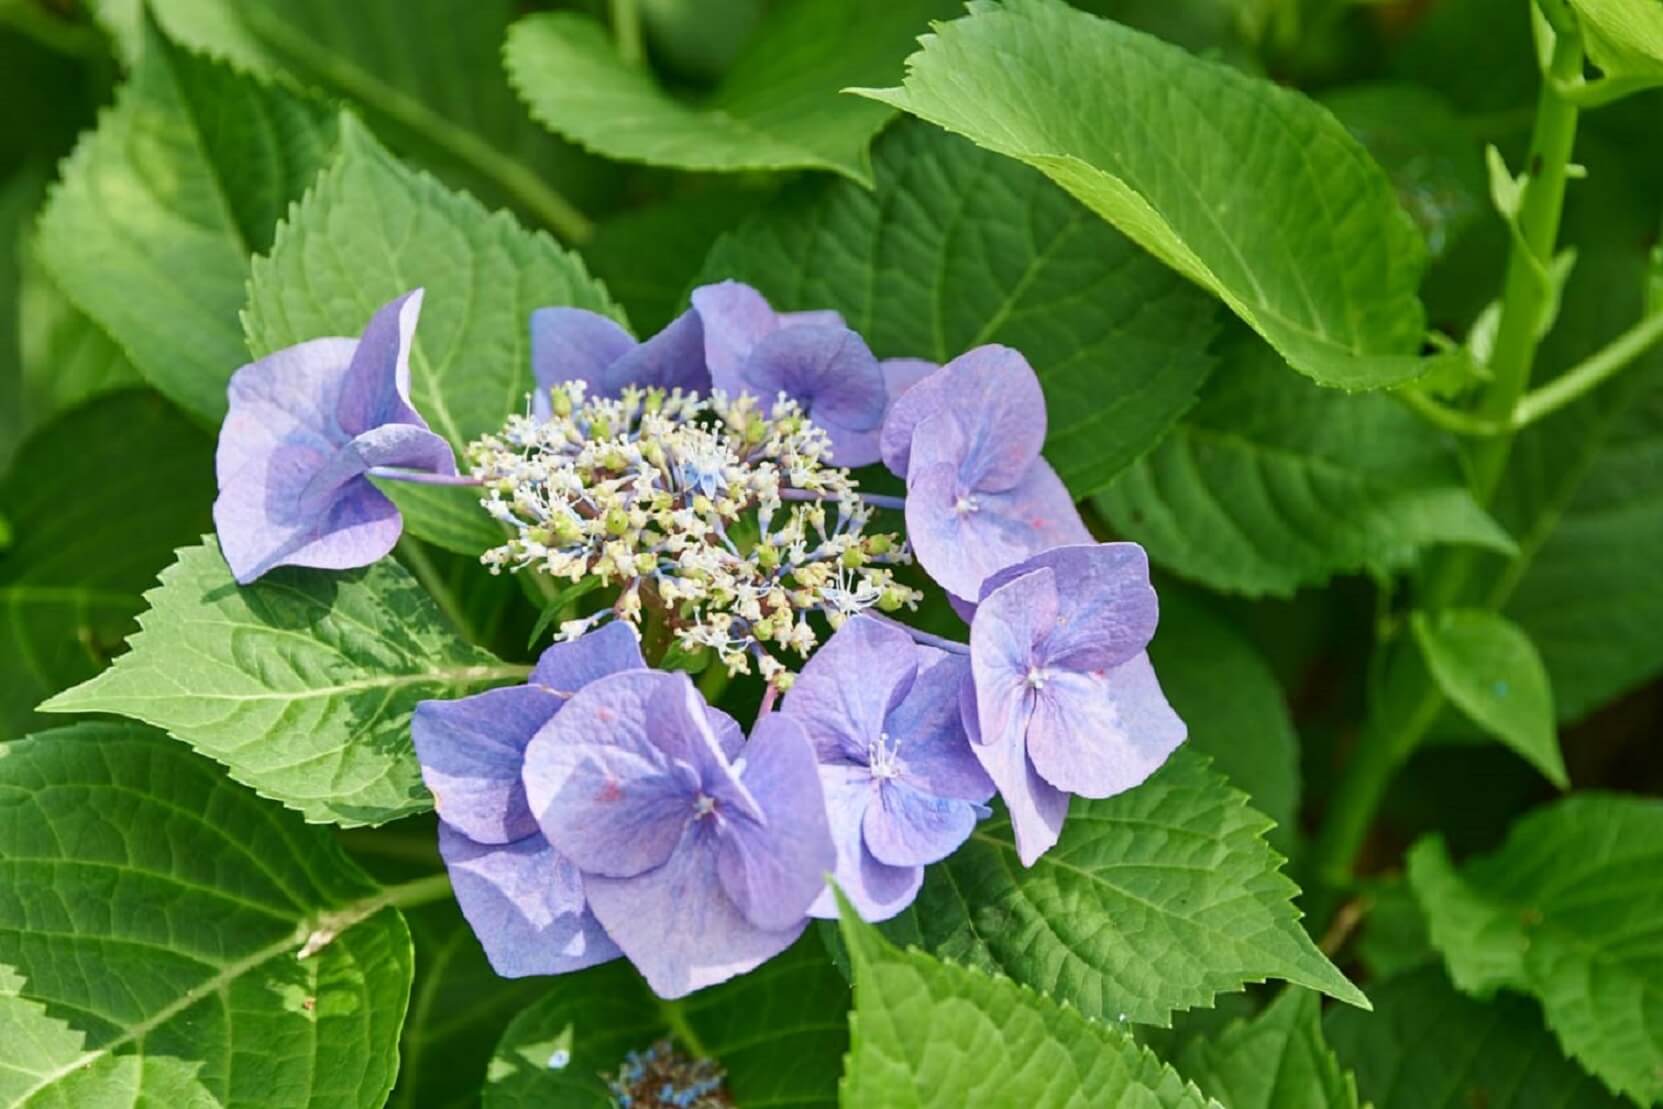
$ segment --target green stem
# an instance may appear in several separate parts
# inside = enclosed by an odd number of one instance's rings
[[[659,1000],[659,1006],[662,1019],[674,1038],[680,1041],[683,1047],[696,1058],[714,1058],[687,1018],[683,1001],[678,1000]]]
[[[474,644],[479,642],[477,631],[456,598],[453,591],[432,559],[423,543],[406,534],[398,541],[397,552],[419,582],[439,606],[441,610],[463,637]]]
[[[611,0],[612,21],[618,52],[622,60],[628,64],[638,66],[644,63],[644,52],[640,14],[635,0]]]
[[[1539,94],[1537,116],[1525,170],[1530,177],[1517,218],[1518,231],[1509,254],[1499,323],[1489,368],[1493,379],[1478,407],[1477,416],[1495,421],[1506,420],[1528,387],[1538,343],[1540,323],[1552,293],[1542,273],[1554,254],[1563,207],[1568,170],[1580,111],[1559,96],[1552,83],[1582,74],[1583,50],[1579,35],[1562,31],[1555,36],[1549,70]],[[1510,453],[1511,437],[1497,436],[1475,446],[1471,460],[1472,487],[1481,504],[1490,502]]]
[[[1516,428],[1522,428],[1576,401],[1626,368],[1663,339],[1663,310],[1647,316],[1599,351],[1565,373],[1523,397],[1514,409],[1511,424]]]
[[[1558,0],[1543,0],[1543,7],[1556,31],[1539,98],[1526,172],[1530,178],[1523,197],[1504,282],[1501,315],[1489,367],[1493,379],[1473,416],[1480,422],[1507,424],[1528,387],[1539,339],[1538,328],[1551,291],[1542,274],[1556,246],[1579,109],[1559,96],[1556,85],[1580,77],[1583,66],[1583,46],[1572,22],[1553,18],[1563,13]],[[1388,651],[1363,730],[1331,796],[1309,861],[1318,885],[1311,904],[1313,923],[1320,929],[1338,903],[1337,894],[1349,883],[1359,854],[1395,772],[1424,739],[1442,712],[1444,697],[1422,663],[1412,637],[1405,636],[1376,649]],[[1511,430],[1478,440],[1470,455],[1469,480],[1477,501],[1488,505],[1510,458]],[[1475,559],[1472,549],[1463,547],[1438,561],[1427,576],[1422,604],[1434,609],[1452,604],[1461,596]]]
[[[440,872],[433,875],[382,888],[378,907],[411,908],[445,899],[452,895],[452,886],[448,872]]]

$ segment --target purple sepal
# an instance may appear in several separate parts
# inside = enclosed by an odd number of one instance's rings
[[[538,388],[533,400],[533,412],[546,419],[549,414],[548,389],[568,381],[583,380],[593,396],[615,397],[627,386],[681,389],[702,394],[710,392],[711,378],[705,364],[703,327],[697,312],[684,312],[654,336],[639,344],[612,319],[587,310],[565,307],[536,309],[530,316],[532,371]]]
[[[372,466],[390,466],[449,476],[457,472],[450,444],[431,432],[409,401],[409,354],[423,294],[418,289],[378,309],[359,340],[328,338],[307,341],[241,367],[228,385],[229,408],[215,453],[219,492],[212,510],[221,548],[237,582],[248,584],[275,567],[289,565],[338,570],[367,565],[388,554],[399,538],[403,521],[390,500],[365,475]]]
[[[837,857],[836,881],[866,920],[886,919],[907,906],[920,886],[923,865],[945,857],[966,840],[994,788],[972,752],[960,719],[959,693],[970,672],[967,659],[914,645],[905,632],[869,617],[854,617],[811,658],[787,696],[782,714],[800,722],[816,753]],[[822,894],[809,911],[815,916],[836,916],[834,900]]]
[[[440,823],[440,847],[458,904],[496,972],[508,978],[571,972],[613,959],[621,953],[586,904],[582,874],[536,834],[504,845],[481,845],[447,824]]]

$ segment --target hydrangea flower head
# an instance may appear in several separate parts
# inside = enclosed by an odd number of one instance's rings
[[[806,415],[829,434],[832,462],[854,469],[879,460],[879,433],[890,401],[932,366],[910,358],[879,362],[858,334],[846,327],[841,315],[833,311],[777,313],[756,289],[733,280],[695,289],[691,302],[703,322],[706,359],[714,386],[734,396],[746,391],[768,401],[781,394],[799,402]]]
[[[1142,547],[1129,543],[1060,547],[996,573],[984,586],[971,628],[972,683],[964,687],[964,717],[971,728],[972,748],[1007,803],[1021,861],[1029,866],[1057,841],[1071,794],[1101,799],[1125,791],[1145,781],[1186,737],[1186,727],[1165,699],[1145,650],[1156,628],[1158,608]]]
[[[812,748],[800,725],[778,713],[764,714],[747,743],[714,727],[702,700],[684,674],[630,670],[586,685],[533,739],[527,749],[524,778],[529,804],[549,842],[581,870],[589,904],[605,931],[662,997],[678,997],[752,968],[789,947],[806,926],[806,912],[836,861]]]
[[[924,865],[943,859],[966,840],[995,789],[973,753],[960,718],[959,694],[969,675],[969,659],[915,644],[905,632],[866,615],[850,620],[814,655],[793,684],[781,712],[799,721],[815,747],[837,857],[836,882],[866,920],[887,920],[911,903],[921,886]],[[811,915],[835,918],[837,905],[829,888],[813,904]]]
[[[616,397],[628,386],[708,393],[712,380],[705,363],[703,326],[696,311],[685,312],[653,337],[639,343],[611,318],[586,310],[569,307],[551,307],[533,311],[530,322],[532,370],[539,389],[533,394],[534,413],[543,419],[549,416],[550,390],[568,381],[582,381],[592,397]]]
[[[606,675],[631,671],[649,673],[632,630],[622,625],[613,625],[546,649],[525,685],[493,690],[456,700],[419,702],[412,720],[412,739],[440,819],[440,847],[460,906],[496,971],[507,977],[562,973],[611,959],[620,954],[587,907],[580,871],[546,841],[528,804],[521,774],[527,745],[577,691]],[[718,727],[737,736],[737,725],[723,717]]]
[[[1002,346],[983,346],[966,353],[909,388],[896,402],[883,428],[881,446],[886,465],[908,481],[906,516],[909,536],[921,565],[950,595],[975,599],[984,579],[998,570],[1051,547],[1091,542],[1064,484],[1040,455],[1046,432],[1045,406],[1036,376],[1020,353]]]
[[[409,357],[423,295],[416,289],[376,311],[359,339],[321,338],[291,346],[238,369],[228,386],[229,408],[215,453],[219,490],[213,512],[221,547],[237,581],[245,584],[284,564],[338,570],[366,565],[389,553],[401,535],[402,521],[396,506],[370,482],[369,474],[380,467],[432,475],[456,475],[453,450],[411,406]]]
[[[817,612],[835,623],[864,609],[915,604],[919,594],[896,581],[890,567],[912,556],[898,536],[865,532],[873,513],[847,471],[827,465],[828,437],[788,398],[765,406],[750,394],[731,399],[719,391],[708,398],[682,392],[626,387],[617,398],[590,398],[581,380],[555,387],[548,419],[512,415],[501,433],[478,440],[469,447],[469,464],[486,489],[485,508],[516,535],[483,557],[492,570],[528,569],[577,582],[590,575],[620,590],[613,607],[562,627],[561,635],[581,634],[592,622],[615,615],[636,624],[651,607],[685,651],[710,650],[734,673],[757,667],[772,681],[788,672],[778,655],[806,656],[820,636],[807,617]],[[742,547],[735,535],[756,536]]]

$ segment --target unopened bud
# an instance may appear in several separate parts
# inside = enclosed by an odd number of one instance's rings
[[[857,569],[865,564],[867,556],[859,547],[850,547],[843,552],[840,558],[841,564],[847,569]]]
[[[903,607],[907,598],[904,592],[894,587],[884,589],[878,601],[878,606],[883,612],[892,613]]]
[[[890,536],[886,534],[877,534],[865,538],[864,544],[866,552],[873,556],[881,556],[890,552],[894,545]]]
[[[607,510],[604,519],[604,525],[608,534],[617,537],[624,535],[629,529],[630,524],[628,514],[623,508],[614,507]]]

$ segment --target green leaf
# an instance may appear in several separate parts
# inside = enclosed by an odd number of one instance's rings
[[[1320,100],[1348,129],[1388,173],[1400,203],[1418,225],[1433,261],[1442,257],[1483,214],[1485,183],[1482,155],[1470,129],[1439,94],[1427,88],[1406,83],[1381,82],[1345,86],[1323,94]]]
[[[655,83],[646,69],[621,60],[604,26],[576,13],[542,13],[522,19],[510,29],[504,55],[510,80],[537,118],[555,132],[606,158],[705,171],[809,168],[831,170],[864,184],[872,182],[867,145],[892,113],[881,106],[838,94],[847,86],[885,79],[893,72],[931,18],[951,15],[958,6],[945,0],[852,0],[831,6],[814,0],[790,0],[774,5],[716,89],[700,102],[680,101]]]
[[[66,162],[39,223],[39,252],[47,268],[69,297],[121,345],[142,375],[168,397],[208,423],[217,422],[226,409],[225,383],[248,356],[236,322],[248,273],[249,255],[268,246],[276,223],[315,175],[335,134],[329,108],[173,47],[151,31],[147,49],[114,104]]]
[[[1249,795],[1255,807],[1277,823],[1265,836],[1277,850],[1287,854],[1293,844],[1300,795],[1299,744],[1283,694],[1270,667],[1250,640],[1212,612],[1204,595],[1178,587],[1162,588],[1159,628],[1149,650],[1165,694],[1188,728],[1188,746],[1208,756],[1231,783]]]
[[[905,356],[944,362],[980,343],[1001,343],[1019,349],[1032,363],[1046,392],[1049,422],[1046,454],[1078,497],[1094,491],[1155,442],[1188,406],[1214,363],[1207,351],[1219,314],[1206,296],[1171,273],[1034,171],[914,122],[889,131],[875,147],[875,189],[870,192],[844,182],[811,182],[786,192],[770,209],[717,243],[701,277],[706,282],[736,277],[756,285],[781,308],[836,308],[882,357]]]
[[[1530,638],[1507,618],[1482,609],[1455,609],[1434,613],[1414,612],[1410,625],[1432,676],[1451,701],[1474,722],[1538,768],[1551,782],[1563,789],[1569,784],[1559,745],[1549,676]]]
[[[1513,481],[1546,485],[1537,524],[1522,536],[1522,543],[1535,557],[1502,580],[1517,585],[1505,612],[1540,645],[1561,720],[1572,721],[1663,670],[1663,591],[1656,588],[1657,561],[1663,554],[1663,384],[1655,357],[1651,366],[1630,371],[1651,377],[1634,381],[1641,389],[1637,402],[1623,412],[1621,397],[1613,398],[1605,412],[1576,411],[1550,423],[1559,443],[1535,436],[1524,445],[1529,466]],[[1583,451],[1581,459],[1563,460],[1560,452],[1573,448]]]
[[[768,201],[770,193],[753,187],[706,187],[631,210],[598,224],[595,236],[582,250],[591,269],[628,312],[629,318],[643,336],[658,332],[686,307],[686,294],[718,236],[736,226]]]
[[[1321,954],[1300,925],[1292,900],[1299,890],[1280,870],[1284,861],[1262,838],[1271,825],[1195,753],[1181,749],[1144,785],[1103,801],[1075,798],[1059,843],[1028,869],[1019,864],[1008,821],[1002,814],[979,826],[959,852],[928,870],[916,913],[925,946],[938,955],[1001,973],[1076,1007],[1089,1018],[1167,1025],[1172,1010],[1210,1004],[1215,995],[1275,976],[1366,1008],[1366,998]]]
[[[1663,81],[1663,5],[1656,0],[1569,0],[1580,16],[1580,26],[1589,56],[1608,78],[1635,77],[1654,83]]]
[[[481,508],[480,490],[476,487],[423,485],[414,482],[372,479],[374,484],[398,507],[411,533],[455,553],[476,557],[491,548],[501,545],[508,536],[502,527]]]
[[[387,1104],[392,1109],[472,1109],[478,1105],[492,1055],[503,1032],[513,1018],[547,991],[544,979],[504,979],[495,974],[457,905],[446,901],[405,913],[415,944],[415,974],[408,1017],[399,1043],[400,1061],[398,1081]]]
[[[1581,794],[1538,809],[1514,825],[1500,850],[1457,871],[1440,839],[1419,842],[1409,855],[1410,878],[1456,986],[1482,996],[1502,988],[1527,991],[1542,1003],[1547,1023],[1567,1051],[1615,1091],[1649,1105],[1663,1098],[1663,1024],[1647,1016],[1656,1004],[1656,986],[1663,976],[1663,801],[1614,795]]]
[[[1353,950],[1359,964],[1371,979],[1389,978],[1437,960],[1439,956],[1431,944],[1425,919],[1419,908],[1407,878],[1400,872],[1383,877],[1371,877],[1361,884],[1363,917]]]
[[[1355,1109],[1359,1104],[1355,1078],[1346,1073],[1323,1037],[1320,998],[1309,991],[1289,988],[1253,1020],[1234,1023],[1216,1037],[1190,1040],[1178,1062],[1181,1072],[1209,1095],[1232,1109]]]
[[[994,1104],[1050,1109],[1114,1105],[1205,1109],[1213,1103],[1127,1034],[1087,1019],[1075,1010],[1018,983],[933,958],[917,949],[899,950],[859,919],[842,899],[842,931],[853,968],[855,1007],[851,1018],[852,1040],[841,1089],[841,1105],[955,1109],[965,1105]]]
[[[287,72],[300,82],[348,98],[395,149],[410,152],[447,179],[494,205],[510,204],[568,238],[581,239],[588,231],[587,219],[575,208],[608,199],[611,175],[601,165],[555,139],[533,121],[509,87],[499,59],[504,35],[519,6],[512,0],[472,0],[460,6],[449,0],[224,0],[146,0],[161,27],[173,40],[262,73]],[[100,0],[107,19],[132,56],[137,56],[140,0]]]
[[[903,88],[861,91],[1041,170],[1161,259],[1215,294],[1282,353],[1290,365],[1320,383],[1350,389],[1378,389],[1419,375],[1423,313],[1416,295],[1425,253],[1412,222],[1399,207],[1387,177],[1335,119],[1305,97],[1053,0],[1014,0],[1001,6],[983,1],[965,18],[938,25],[908,62]]]
[[[552,980],[547,997],[516,1017],[498,1047],[483,1096],[486,1109],[553,1106],[612,1109],[603,1075],[617,1071],[626,1054],[669,1036],[690,1056],[714,1059],[727,1072],[727,1086],[737,1105],[809,1109],[835,1106],[838,1069],[848,1044],[848,988],[813,935],[806,935],[785,953],[748,974],[674,1002],[655,997],[630,965],[621,960]]]
[[[21,395],[20,406],[25,428],[30,430],[56,415],[98,395],[144,384],[142,378],[114,340],[68,299],[46,271],[31,244],[24,248],[18,296]]]
[[[342,855],[327,835],[224,780],[211,763],[134,724],[97,722],[58,729],[0,746],[0,1101],[8,1105],[370,1107],[382,1105],[398,1065],[397,1041],[411,982],[411,938],[390,897]]]
[[[101,675],[48,701],[42,712],[110,712],[153,723],[227,766],[234,778],[317,821],[348,825],[377,824],[432,807],[409,738],[409,716],[420,699],[457,697],[526,674],[455,637],[427,595],[399,565],[387,559],[357,571],[329,572],[282,568],[249,586],[238,587],[212,539],[183,551],[146,598],[150,605],[126,654]]]
[[[1230,345],[1198,405],[1154,451],[1124,471],[1096,502],[1117,531],[1144,544],[1154,560],[1185,577],[1224,591],[1283,596],[1341,573],[1369,569],[1385,572],[1411,565],[1420,549],[1436,543],[1472,543],[1508,552],[1513,543],[1470,496],[1442,437],[1393,398],[1385,396],[1349,396],[1318,389],[1284,372],[1276,352],[1248,335]]]
[[[1359,1090],[1378,1109],[1614,1109],[1630,1104],[1607,1094],[1592,1077],[1564,1057],[1542,1024],[1540,1010],[1526,999],[1504,995],[1482,1003],[1458,994],[1438,967],[1426,967],[1394,977],[1370,988],[1377,1009],[1372,1015],[1337,1009],[1328,1014],[1324,1027],[1339,1056],[1354,1068]]]
[[[171,559],[175,546],[195,540],[208,525],[213,492],[212,444],[198,428],[152,393],[132,391],[103,397],[47,423],[23,446],[9,475],[0,484],[0,515],[8,519],[13,540],[0,554],[0,735],[14,735],[43,721],[32,712],[45,697],[94,676],[121,647],[143,605],[142,594]]]
[[[472,438],[499,428],[508,414],[523,410],[531,386],[528,316],[535,307],[564,304],[619,316],[603,288],[587,274],[581,261],[543,233],[526,232],[506,212],[489,213],[468,195],[450,192],[430,176],[411,170],[389,155],[358,122],[344,116],[338,154],[279,230],[269,256],[255,260],[244,319],[249,348],[258,356],[319,335],[357,335],[377,307],[413,288],[427,288],[411,359],[412,395],[417,408],[460,452]],[[418,535],[465,552],[464,541],[455,530],[422,515],[411,522]]]

